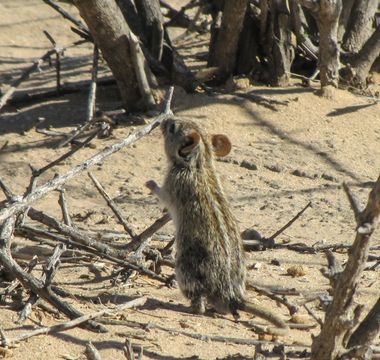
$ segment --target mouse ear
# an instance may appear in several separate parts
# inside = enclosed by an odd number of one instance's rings
[[[197,146],[198,146],[200,140],[200,136],[199,133],[195,132],[194,132],[187,136],[186,136],[185,140],[184,145],[179,151],[180,156],[185,157]]]
[[[217,134],[212,136],[212,142],[213,148],[215,155],[219,157],[223,157],[229,154],[231,150],[232,146],[230,141],[228,137],[225,135],[221,134]]]

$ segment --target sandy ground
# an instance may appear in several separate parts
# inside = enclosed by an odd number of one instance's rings
[[[380,172],[380,105],[368,99],[339,90],[332,101],[314,95],[315,88],[303,88],[296,80],[292,86],[285,88],[249,86],[239,93],[263,96],[280,104],[260,103],[240,97],[238,92],[223,95],[187,94],[178,87],[175,91],[172,108],[175,114],[198,121],[210,132],[226,133],[233,143],[233,149],[226,162],[218,162],[217,167],[241,230],[253,227],[265,236],[270,236],[309,202],[313,204],[298,221],[277,238],[277,243],[330,244],[348,244],[354,240],[355,220],[341,185],[346,181],[364,205],[370,188]],[[99,258],[91,265],[87,262],[63,263],[55,279],[55,284],[73,293],[76,297],[66,299],[86,314],[143,295],[149,299],[142,308],[124,311],[119,318],[144,323],[152,323],[174,329],[196,333],[253,339],[258,337],[246,323],[250,316],[242,314],[242,322],[236,324],[230,316],[195,316],[190,313],[187,302],[176,288],[169,288],[144,276],[132,276],[126,281],[112,282],[113,266]],[[107,325],[108,333],[100,334],[77,328],[57,335],[38,336],[20,344],[9,352],[14,359],[85,359],[84,347],[89,340],[99,349],[103,359],[124,359],[122,348],[126,338],[131,338],[134,345],[144,347],[144,359],[253,359],[255,350],[253,346],[198,340],[171,332]],[[83,92],[46,101],[9,107],[0,116],[0,146],[7,144],[0,152],[0,176],[16,194],[23,194],[30,178],[29,163],[38,169],[68,150],[55,148],[56,139],[35,132],[37,118],[45,118],[41,128],[67,132],[84,121],[87,93]],[[163,180],[166,164],[161,135],[158,130],[129,147],[125,148],[91,170],[117,203],[136,231],[142,231],[162,214],[162,207],[143,185],[148,179]],[[2,0],[0,4],[0,89],[4,92],[9,84],[35,59],[41,56],[51,46],[41,31],[48,30],[62,47],[77,40],[66,22],[50,8],[37,0]],[[296,289],[303,295],[287,297],[294,303],[300,303],[314,294],[325,293],[330,286],[319,270],[327,263],[323,254],[303,254],[285,249],[248,252],[249,280],[259,285]],[[71,215],[75,225],[93,231],[123,231],[86,174],[82,173],[65,185]],[[22,303],[16,298],[8,298],[0,307],[0,324],[9,337],[26,332],[39,325],[51,325],[66,320],[37,309],[22,327],[14,323]],[[94,139],[95,148],[84,148],[59,166],[46,172],[38,182],[43,183],[58,173],[63,173],[100,150],[124,138],[138,127],[122,122],[108,139]],[[77,48],[66,50],[62,65],[64,82],[71,83],[90,79],[92,45],[86,44]],[[365,305],[365,313],[376,301],[380,290],[379,271],[364,271],[359,287],[357,301]],[[54,69],[45,64],[19,90],[32,92],[54,87]],[[121,103],[115,86],[99,87],[97,107],[102,110],[116,109]],[[318,334],[319,327],[307,331],[293,330],[282,340],[288,344],[311,345],[311,334]],[[60,219],[61,215],[57,202],[58,195],[54,192],[33,205]],[[251,290],[248,296],[266,305],[286,319],[290,317],[286,308]],[[205,40],[193,39],[184,54],[206,51]],[[292,277],[287,274],[287,268],[301,264],[306,272],[303,276]],[[173,228],[170,223],[159,231],[160,235],[173,235]],[[380,229],[372,237],[373,246],[380,246]],[[322,317],[318,301],[308,304]],[[346,251],[341,251],[336,255],[343,263],[347,258]],[[301,306],[299,312],[312,324],[312,319]],[[110,75],[102,63],[101,76]],[[32,245],[17,237],[13,242]],[[163,267],[164,274],[172,274],[172,269]],[[42,262],[46,259],[39,250],[37,254]],[[0,278],[0,287],[6,286],[4,279]],[[155,246],[162,247],[166,243],[154,242]],[[42,269],[39,265],[34,273],[38,275]],[[379,257],[379,250],[370,253]],[[255,317],[254,323],[264,323]],[[127,240],[119,240],[121,246]]]

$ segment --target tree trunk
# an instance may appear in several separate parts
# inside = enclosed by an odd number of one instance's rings
[[[116,80],[121,95],[123,106],[129,111],[140,110],[154,105],[154,101],[149,88],[145,90],[141,88],[141,84],[147,83],[147,67],[137,67],[146,62],[138,43],[134,42],[133,47],[131,45],[131,31],[115,1],[99,0],[75,0],[75,4],[79,10],[80,14],[87,24],[93,37],[103,56],[107,62]]]
[[[144,33],[143,22],[142,24],[142,19],[139,15],[137,9],[133,0],[116,0],[116,2],[120,9],[128,25],[134,34],[136,34],[140,37]],[[143,37],[141,40],[144,41]]]
[[[325,96],[330,96],[330,84],[334,87],[338,87],[339,73],[339,49],[337,41],[338,22],[342,7],[342,0],[319,0],[318,2],[313,0],[301,0],[301,4],[309,9],[317,19],[320,36],[319,53],[319,64],[321,87],[321,94]]]
[[[319,49],[312,43],[310,37],[305,35],[307,32],[304,27],[302,23],[302,19],[305,18],[303,11],[297,0],[290,0],[289,3],[291,18],[292,28],[296,36],[298,49],[300,49],[313,60],[318,60],[318,53]]]
[[[136,7],[140,16],[143,20],[144,36],[145,38],[143,42],[145,46],[156,59],[160,61],[162,56],[164,35],[163,22],[163,18],[160,7],[159,0],[135,0]]]
[[[248,0],[234,0],[232,1],[226,1],[224,7],[221,26],[215,41],[215,46],[210,45],[213,49],[210,55],[208,65],[218,67],[220,71],[220,78],[223,82],[234,72],[236,57],[240,33],[243,25]]]
[[[289,14],[285,0],[270,0],[270,19],[266,41],[269,69],[269,80],[271,85],[276,86],[284,86],[288,85],[290,68],[294,55],[293,49],[291,45],[291,38]]]
[[[236,59],[236,74],[244,74],[249,75],[252,71],[260,71],[261,65],[257,59],[258,55],[258,44],[260,33],[258,22],[254,19],[252,14],[250,14],[250,11],[247,11],[245,17],[242,31],[241,32]]]
[[[367,78],[372,66],[377,58],[380,56],[380,24],[372,35],[367,41],[357,55],[351,62],[350,66],[342,71],[344,78],[355,87],[365,88],[367,85]]]
[[[320,34],[320,43],[319,64],[321,83],[322,88],[328,85],[333,85],[334,87],[338,87],[339,75],[339,50],[337,40],[338,21],[342,6],[341,0],[331,1],[321,0],[321,8],[319,14],[319,20],[318,22]]]
[[[377,9],[378,4],[378,0],[356,0],[354,3],[343,40],[342,48],[346,50],[354,53],[358,52],[371,35],[373,31],[373,25],[375,13]]]
[[[344,6],[342,7],[342,11],[339,19],[338,32],[338,42],[341,42],[346,31],[346,30],[351,13],[354,3],[355,0],[343,0]]]

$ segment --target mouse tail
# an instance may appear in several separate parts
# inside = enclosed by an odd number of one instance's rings
[[[241,310],[249,313],[259,317],[267,321],[276,326],[276,328],[271,327],[266,329],[269,333],[276,335],[284,335],[288,333],[289,329],[288,325],[278,316],[269,310],[258,304],[253,303],[246,301],[239,305],[239,310]]]

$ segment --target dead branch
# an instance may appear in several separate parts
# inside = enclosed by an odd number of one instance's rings
[[[86,170],[91,166],[103,162],[105,158],[120,150],[124,147],[133,143],[149,133],[160,124],[163,120],[169,116],[171,112],[170,108],[170,104],[173,88],[170,88],[167,103],[166,101],[165,111],[154,119],[151,123],[142,128],[135,131],[126,138],[117,143],[105,148],[90,158],[79,164],[67,172],[54,178],[43,185],[38,187],[32,192],[21,200],[15,202],[0,210],[0,222],[4,221],[7,218],[25,209],[31,203],[46,196],[48,192],[52,191],[63,185],[64,183],[78,174]]]
[[[12,293],[17,287],[21,285],[17,278],[16,280],[15,278],[9,286],[2,291],[0,293],[0,301],[2,301],[4,297]],[[30,273],[38,263],[38,258],[35,254],[25,270],[26,272]]]
[[[157,231],[171,220],[169,213],[167,213],[158,219],[151,225],[137,236],[130,243],[126,245],[126,249],[128,252],[131,251],[135,251],[139,248],[145,247],[145,245],[147,245],[146,239],[147,240]]]
[[[57,245],[48,263],[44,268],[44,271],[42,275],[41,280],[44,284],[45,287],[50,287],[53,278],[56,272],[59,265],[59,260],[61,256],[66,250],[66,246],[62,244]],[[32,293],[26,303],[22,311],[20,312],[18,320],[15,322],[18,324],[22,324],[27,318],[30,314],[33,306],[39,299],[37,294]]]
[[[33,93],[33,94],[28,93],[24,93],[16,94],[7,103],[11,105],[16,105],[39,101],[62,96],[68,94],[72,94],[80,92],[87,90],[90,83],[89,81],[81,81],[78,83],[66,84],[62,84],[59,94],[56,89]],[[113,78],[105,77],[98,81],[98,86],[108,86],[113,85],[117,82]],[[87,41],[83,41],[84,44]]]
[[[148,79],[153,79],[154,75],[151,73],[144,55],[140,46],[138,38],[131,30],[128,37],[128,41],[130,45],[131,54],[139,90],[141,94],[143,101],[146,105],[148,109],[152,108],[156,105],[151,89]],[[156,79],[152,80],[156,83]]]
[[[325,250],[324,252],[328,262],[328,266],[327,269],[321,269],[321,273],[328,279],[329,279],[331,286],[334,288],[339,277],[343,271],[343,268],[340,263],[334,255],[330,250]]]
[[[106,200],[107,204],[111,209],[117,218],[118,220],[123,226],[126,232],[131,236],[132,240],[136,239],[137,235],[132,228],[123,217],[120,210],[115,203],[107,193],[103,187],[100,183],[94,176],[91,172],[88,172],[88,176],[90,177],[98,191],[103,197]]]
[[[100,242],[95,239],[90,237],[74,228],[69,226],[46,214],[42,212],[31,207],[29,210],[28,215],[30,218],[58,231],[60,233],[66,236],[71,238],[77,242],[83,245],[87,246],[92,247],[98,251],[99,253],[108,254],[115,257],[122,258],[125,256],[125,251],[120,251],[106,244]]]
[[[123,351],[125,356],[127,360],[134,360],[135,358],[134,354],[131,340],[127,338],[125,341],[125,346],[123,347]]]
[[[29,273],[23,270],[19,265],[12,257],[10,253],[10,247],[11,237],[13,233],[16,219],[15,216],[11,216],[4,221],[1,228],[0,237],[0,262],[7,272],[12,273],[20,282],[25,288],[29,289],[40,297],[54,306],[70,318],[75,318],[81,316],[82,314],[69,304],[63,301],[54,293],[53,293],[49,287],[45,287],[43,282],[42,282]],[[88,326],[91,330],[100,331],[105,331],[105,328],[98,324],[95,324],[89,321]]]
[[[279,235],[283,232],[295,222],[311,205],[311,202],[310,202],[300,211],[287,223],[281,228],[268,238],[268,239],[273,240]]]
[[[310,205],[311,207],[311,202],[310,202],[289,221],[281,228],[274,233],[274,234],[269,237],[262,237],[258,232],[253,229],[248,229],[241,234],[243,241],[244,248],[248,251],[254,249],[254,250],[266,248],[286,248],[290,247],[290,244],[275,244],[274,239],[278,236],[293,224],[306,210]],[[258,237],[253,237],[247,234],[253,230],[256,232]],[[315,252],[314,247],[311,252]]]
[[[343,188],[348,198],[350,204],[355,216],[355,220],[358,222],[359,221],[359,217],[362,211],[361,207],[358,200],[354,195],[351,190],[346,183],[343,183]]]
[[[57,51],[54,48],[49,50],[30,66],[22,73],[20,77],[15,80],[10,87],[0,99],[0,109],[3,108],[13,95],[13,94],[17,89],[19,85],[29,78],[29,76],[41,66],[43,62],[49,59]],[[68,46],[62,48],[62,52],[63,51],[71,47],[79,45],[87,41],[84,40],[80,40]]]
[[[290,8],[290,13],[292,17],[292,21],[297,41],[297,46],[303,51],[312,59],[317,60],[318,58],[318,48],[313,44],[308,36],[305,36],[305,30],[302,24],[301,15],[304,16],[302,8],[297,0],[290,0],[289,4]]]
[[[60,75],[61,68],[61,64],[60,59],[63,52],[61,48],[47,30],[42,31],[51,43],[55,51],[56,59],[55,65],[56,69],[56,89],[57,93],[60,93],[61,85],[61,73]]]
[[[38,335],[51,334],[65,331],[81,325],[101,316],[115,314],[127,309],[138,306],[142,306],[146,302],[147,298],[145,297],[142,297],[135,299],[121,305],[116,306],[114,309],[106,309],[95,312],[91,314],[81,316],[73,320],[60,324],[55,325],[48,327],[44,327],[36,329],[20,335],[13,338],[7,338],[7,346],[14,344]],[[4,342],[0,342],[0,346],[5,346]]]
[[[6,149],[9,143],[9,140],[6,140],[0,147],[0,152]]]
[[[102,360],[101,356],[99,352],[94,345],[90,342],[86,344],[86,351],[85,349],[86,356],[88,360]]]
[[[188,37],[195,31],[197,27],[196,24],[200,17],[203,11],[204,10],[202,5],[200,4],[198,4],[199,6],[193,18],[190,23],[185,32],[173,39],[173,42],[177,42],[177,43],[182,40],[182,41],[186,39]],[[191,3],[190,1],[189,5]]]
[[[17,231],[24,231],[24,236],[30,237],[31,232],[32,233],[44,236],[61,242],[71,247],[83,250],[89,253],[109,260],[121,266],[129,268],[166,284],[170,284],[171,279],[157,274],[141,265],[125,260],[125,255],[121,258],[116,257],[103,252],[102,252],[94,246],[94,247],[73,241],[62,236],[57,235],[43,230],[34,228],[30,226],[24,226]],[[119,253],[123,255],[123,252]],[[85,237],[82,239],[86,239]]]
[[[358,308],[355,309],[354,302],[354,297],[361,274],[364,269],[369,250],[370,238],[376,226],[380,213],[380,175],[374,187],[370,192],[366,208],[360,214],[354,242],[346,265],[344,269],[334,282],[335,286],[333,290],[333,300],[326,313],[325,321],[318,336],[313,340],[312,349],[312,360],[326,359],[337,359],[346,352],[345,341],[346,336],[357,323],[359,314]],[[370,344],[365,340],[361,348],[370,351]],[[380,330],[378,324],[376,334]]]
[[[74,147],[69,151],[64,154],[55,160],[43,167],[39,169],[34,169],[32,172],[34,177],[37,177],[49,169],[57,165],[63,161],[71,156],[79,150],[84,147],[88,144],[98,135],[101,130],[102,129],[96,129],[88,138],[81,142],[78,146]]]
[[[74,24],[83,32],[89,37],[91,38],[91,35],[89,31],[81,22],[77,20],[60,6],[54,2],[50,0],[43,0],[44,2],[55,10],[65,18]]]
[[[9,188],[3,181],[0,177],[0,187],[4,193],[5,197],[6,195],[7,200],[11,200],[14,196],[12,192]]]
[[[323,324],[323,322],[319,316],[317,316],[317,315],[307,304],[303,304],[304,307],[309,314],[316,320],[318,324],[322,326]]]
[[[160,0],[160,6],[167,10],[166,16],[170,18],[170,21],[165,25],[168,26],[180,26],[186,28],[188,28],[191,22],[191,20],[182,8],[179,12],[166,2],[167,1]]]
[[[66,189],[62,188],[58,190],[60,194],[58,202],[61,208],[63,216],[64,223],[68,226],[72,226],[71,218],[69,212],[67,203],[65,195],[65,190]]]
[[[372,66],[376,60],[379,56],[380,50],[380,24],[370,37],[365,43],[362,48],[355,56],[345,69],[342,69],[342,75],[349,84],[352,85],[351,89],[361,89],[366,88],[368,84],[367,79]]]
[[[133,60],[134,55],[129,41],[132,32],[119,7],[115,1],[97,0],[75,0],[74,4],[78,9],[81,16],[87,24],[95,42],[101,51],[103,57],[109,66],[116,80],[123,105],[129,111],[146,109],[148,105],[145,101],[146,99],[140,91],[136,74],[135,64]],[[144,58],[141,51],[134,54]],[[145,72],[146,69],[140,67],[139,72]],[[144,62],[143,58],[138,61]]]
[[[97,82],[98,72],[99,52],[98,48],[95,44],[93,50],[93,60],[91,76],[91,80],[89,92],[87,109],[86,122],[91,122],[94,116],[96,97]]]
[[[97,83],[98,69],[99,54],[98,47],[94,44],[93,55],[93,61],[91,75],[91,79],[89,89],[88,99],[87,106],[86,121],[81,125],[74,130],[70,136],[58,144],[58,148],[62,147],[68,144],[73,140],[80,134],[87,130],[93,123],[94,112],[95,108]]]

